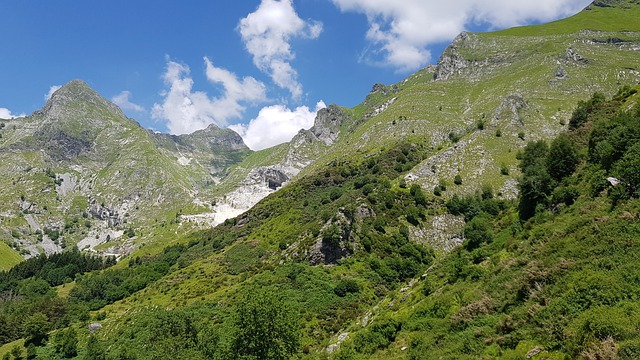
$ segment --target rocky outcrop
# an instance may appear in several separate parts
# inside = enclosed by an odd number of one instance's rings
[[[275,190],[283,186],[290,178],[285,172],[275,167],[257,167],[251,171],[245,180],[243,185],[262,185],[267,187],[272,190]]]
[[[109,226],[117,226],[121,224],[121,220],[118,211],[110,209],[103,204],[99,204],[96,199],[91,199],[89,203],[89,207],[87,210],[88,214],[92,216],[93,218],[107,222]]]
[[[386,97],[386,96],[397,93],[399,90],[398,85],[396,84],[389,86],[387,86],[381,83],[377,83],[373,85],[372,89],[367,97],[368,99],[370,95],[374,95],[379,93]],[[365,99],[365,104],[367,103],[367,99]]]
[[[505,98],[495,111],[492,123],[495,124],[500,122],[509,121],[514,125],[520,126],[524,125],[524,121],[520,114],[520,111],[527,108],[527,104],[521,95],[517,94],[511,94]]]
[[[340,209],[333,218],[328,220],[320,231],[320,235],[316,240],[310,251],[309,260],[311,265],[327,264],[334,264],[339,260],[347,256],[353,252],[353,244],[351,244],[351,235],[354,224],[353,214],[348,214],[344,209]]]
[[[472,41],[470,33],[462,32],[455,38],[450,46],[444,51],[439,60],[435,69],[434,76],[434,80],[448,80],[452,75],[460,74],[462,70],[470,66],[470,62],[465,59],[459,53],[458,48],[462,46],[466,43],[470,43]]]
[[[318,139],[322,141],[327,145],[333,144],[337,139],[340,134],[340,127],[345,121],[346,115],[340,107],[336,105],[331,105],[318,111],[313,127],[309,131]]]
[[[588,60],[579,54],[578,54],[571,46],[566,49],[565,54],[565,59],[568,61],[576,63],[582,65],[586,65],[588,62]]]
[[[565,69],[560,65],[559,65],[554,74],[555,78],[559,80],[568,78],[568,75]]]

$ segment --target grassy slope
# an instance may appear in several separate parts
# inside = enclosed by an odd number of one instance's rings
[[[573,67],[573,74],[566,82],[551,86],[552,92],[546,92],[556,66],[556,57],[561,57],[567,47],[567,42],[581,37],[573,31],[582,28],[585,14],[550,24],[552,29],[545,30],[547,25],[536,26],[489,34],[478,34],[480,40],[486,42],[485,46],[474,51],[481,55],[490,48],[495,50],[482,56],[488,57],[516,48],[520,59],[511,67],[497,70],[487,77],[475,82],[477,86],[469,86],[469,81],[463,79],[435,82],[430,81],[431,75],[423,70],[399,84],[399,92],[378,100],[378,104],[397,96],[398,100],[384,113],[368,120],[336,145],[334,151],[318,160],[315,164],[325,164],[331,159],[348,154],[347,159],[356,159],[381,150],[390,137],[402,137],[426,140],[435,146],[447,141],[443,139],[451,130],[464,131],[485,113],[490,116],[506,95],[522,90],[530,92],[528,99],[531,105],[526,111],[531,120],[527,122],[528,132],[536,133],[535,138],[549,137],[563,129],[559,121],[568,119],[576,100],[585,98],[594,91],[601,90],[611,93],[619,85],[606,80],[624,66],[636,66],[637,58],[633,52],[621,51],[610,47],[592,49],[585,45],[575,44],[577,50],[597,60],[592,68]],[[225,274],[224,259],[215,254],[211,259],[196,262],[176,275],[180,282],[168,280],[172,285],[168,295],[162,296],[153,287],[128,301],[125,307],[116,306],[112,309],[117,313],[133,303],[141,304],[176,305],[177,298],[186,304],[201,298],[214,298],[231,289],[229,286],[237,281],[237,275]],[[497,124],[487,130],[474,134],[474,142],[486,144],[491,139],[490,149],[495,156],[492,165],[498,173],[498,161],[515,167],[515,150],[526,143],[516,137],[517,127],[496,140],[494,134]],[[269,234],[275,229],[286,232],[284,224],[291,222],[286,216],[281,219],[273,218],[248,237],[261,242],[272,252],[277,232],[271,236],[271,245],[261,239],[260,233]],[[600,21],[604,30],[613,31],[627,28],[632,22],[610,21]],[[550,63],[532,68],[530,63],[547,58],[554,53]],[[263,162],[263,154],[257,153],[245,161],[255,158],[258,164]],[[605,14],[613,14],[618,19],[618,9],[604,9]],[[540,37],[547,34],[564,34],[550,40]],[[310,166],[304,173],[309,174],[318,170],[319,166]],[[467,98],[472,105],[470,110],[465,113]],[[353,112],[362,114],[368,111],[357,108]],[[530,41],[521,41],[523,37],[534,36]],[[212,284],[208,280],[212,277],[218,279]],[[388,132],[394,119],[397,124]],[[400,115],[406,116],[407,120],[399,120]],[[472,166],[460,166],[465,170]],[[587,15],[594,17],[595,11]],[[284,151],[278,147],[276,153]],[[502,124],[506,129],[510,124]],[[438,110],[441,104],[444,111]]]
[[[0,271],[9,269],[18,263],[24,259],[15,250],[11,248],[4,242],[0,241]]]
[[[591,6],[589,10],[583,11],[567,19],[552,22],[545,25],[517,27],[500,31],[493,33],[496,35],[521,36],[542,35],[557,35],[575,33],[584,30],[611,31],[640,31],[640,24],[637,20],[640,15],[640,9],[635,1],[626,1],[630,5],[626,7],[610,8],[606,8]]]

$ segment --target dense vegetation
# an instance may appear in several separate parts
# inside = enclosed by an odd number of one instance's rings
[[[609,102],[597,93],[589,101],[581,102],[573,115],[569,132],[559,136],[548,144],[542,141],[529,143],[520,156],[522,175],[520,186],[521,194],[517,206],[496,202],[488,196],[453,197],[446,205],[450,212],[466,216],[465,243],[433,266],[423,280],[421,293],[405,306],[390,310],[387,314],[399,323],[400,332],[386,332],[408,346],[406,357],[419,360],[434,356],[453,359],[498,358],[534,358],[635,359],[640,357],[638,302],[640,291],[638,259],[640,252],[640,206],[638,188],[640,131],[640,107],[637,103],[636,90],[625,87]],[[362,346],[361,339],[380,331],[371,326],[360,332],[344,346],[337,358],[346,359],[368,358],[371,351]],[[381,339],[370,342],[386,345]]]
[[[623,88],[611,101],[598,94],[577,106],[566,132],[549,142],[530,142],[520,154],[520,197],[517,202],[497,199],[490,186],[484,186],[475,194],[443,199],[444,183],[432,193],[405,182],[403,175],[433,151],[424,145],[401,143],[359,161],[332,162],[320,172],[300,179],[267,198],[248,212],[213,229],[193,234],[186,245],[170,246],[160,255],[129,259],[127,265],[93,272],[71,260],[56,261],[55,269],[65,269],[73,262],[79,271],[41,271],[49,262],[44,258],[0,274],[8,279],[2,309],[11,333],[3,332],[3,343],[23,336],[30,358],[188,359],[231,358],[256,359],[317,358],[355,359],[396,357],[418,359],[434,356],[453,359],[498,358],[576,358],[599,359],[640,357],[640,307],[640,270],[637,259],[640,254],[640,110],[634,88]],[[428,216],[446,213],[465,218],[464,243],[451,252],[438,257],[430,247],[410,240],[412,230],[422,226]],[[91,320],[104,320],[105,312],[87,313],[122,299],[130,305],[140,303],[134,312],[123,313],[107,332],[88,333],[85,325]],[[75,279],[75,285],[66,296],[58,296],[51,287]],[[194,292],[188,304],[180,297],[181,282],[196,281],[183,287]],[[55,314],[71,314],[58,319],[37,304],[58,305]],[[326,348],[347,331],[332,355],[327,355]],[[21,296],[7,299],[8,289]]]

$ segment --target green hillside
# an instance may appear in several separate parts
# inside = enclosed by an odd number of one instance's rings
[[[20,255],[20,254],[3,242],[0,242],[0,257],[2,260],[0,263],[0,270],[7,270],[9,269],[24,259]]]
[[[212,167],[189,172],[175,159],[188,148],[201,159],[207,156],[199,136],[175,142],[168,137],[137,134],[142,140],[130,145],[146,154],[142,160],[161,167],[162,183],[184,189],[203,185],[197,203],[178,190],[167,193],[188,202],[153,203],[150,214],[144,205],[130,212],[159,217],[132,231],[139,248],[118,262],[67,249],[62,254],[33,257],[0,274],[0,356],[13,358],[12,352],[39,359],[65,358],[144,359],[568,359],[640,359],[638,258],[640,254],[640,59],[640,36],[635,19],[640,6],[634,1],[598,1],[574,17],[549,24],[483,34],[462,33],[444,53],[437,66],[427,67],[395,85],[375,85],[363,103],[350,110],[333,105],[319,114],[313,129],[302,131],[289,143],[252,154],[238,147],[227,160],[209,163],[214,167],[225,164],[215,182],[201,184]],[[244,213],[211,228],[194,229],[181,214],[208,211],[243,184],[255,170],[268,165],[298,174]],[[12,160],[24,167],[42,160],[38,183],[31,171],[14,180],[9,197],[24,205],[36,192],[56,188],[57,177],[48,176],[41,155],[15,151]],[[26,229],[12,238],[38,237],[30,224],[43,215],[27,208],[21,215],[2,218],[2,224]],[[121,154],[112,161],[123,166],[105,168],[103,179],[113,179],[116,172],[130,171],[133,154]],[[71,209],[87,206],[81,199],[62,201]],[[144,187],[150,174],[127,175]],[[81,215],[69,228],[84,226]]]

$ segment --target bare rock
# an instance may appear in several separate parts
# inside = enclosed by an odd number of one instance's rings
[[[528,359],[529,359],[541,353],[544,349],[544,348],[540,346],[536,346],[527,352],[526,357]]]
[[[88,325],[88,330],[92,333],[93,333],[101,329],[102,329],[103,326],[99,323],[95,322]]]

